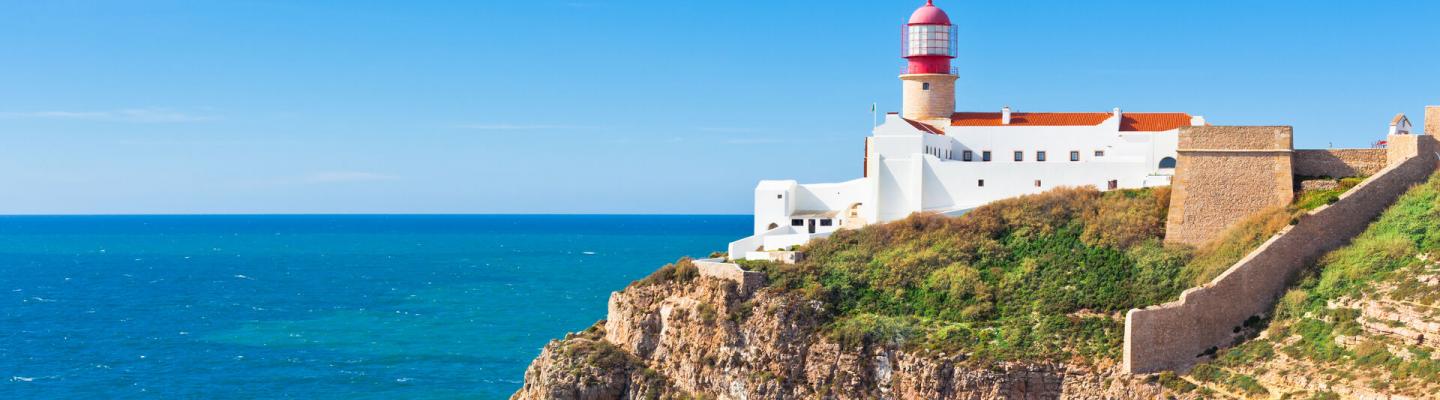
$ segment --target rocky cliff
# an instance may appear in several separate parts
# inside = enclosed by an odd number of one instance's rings
[[[673,398],[766,399],[1149,399],[1170,397],[1159,379],[1125,376],[1110,362],[991,362],[969,359],[964,355],[913,349],[894,343],[874,343],[845,347],[823,334],[824,304],[766,288],[748,297],[740,295],[732,282],[703,278],[634,285],[611,295],[607,319],[587,330],[550,343],[526,371],[524,386],[512,399],[650,399]]]

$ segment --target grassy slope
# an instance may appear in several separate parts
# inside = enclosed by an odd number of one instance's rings
[[[1308,209],[1300,204],[1253,214],[1215,241],[1197,249],[1161,245],[1169,199],[1169,188],[1101,192],[1086,188],[1062,188],[1039,194],[994,202],[958,218],[919,214],[891,223],[841,231],[803,247],[808,259],[796,266],[746,261],[747,268],[767,273],[770,285],[825,303],[831,322],[828,335],[847,344],[885,342],[952,352],[964,352],[981,359],[1113,360],[1119,358],[1124,310],[1172,301],[1184,289],[1209,281]],[[637,284],[692,280],[697,274],[687,259],[662,268]],[[1304,203],[1324,204],[1354,185],[1342,185],[1342,189],[1301,196]]]
[[[982,359],[1070,359],[1078,355],[1086,359],[1118,357],[1123,322],[1117,318],[1124,310],[1170,300],[1189,285],[1182,271],[1191,254],[1188,248],[1166,248],[1160,244],[1168,201],[1168,189],[1101,192],[1090,189],[1059,189],[1041,194],[996,202],[957,218],[919,214],[897,222],[844,231],[806,245],[807,261],[794,265],[749,262],[747,267],[766,272],[772,286],[795,291],[826,304],[832,320],[828,334],[846,344],[885,342],[948,351],[962,351]]]
[[[1343,386],[1400,394],[1432,394],[1440,385],[1440,360],[1432,356],[1436,351],[1434,343],[1425,346],[1366,331],[1361,322],[1400,325],[1393,321],[1365,321],[1355,304],[1377,304],[1385,308],[1412,306],[1416,310],[1430,310],[1429,318],[1440,318],[1440,288],[1425,284],[1420,277],[1440,272],[1434,261],[1440,250],[1440,174],[1410,190],[1348,246],[1330,253],[1305,275],[1297,286],[1286,294],[1274,312],[1275,317],[1261,338],[1222,352],[1215,362],[1195,368],[1190,375],[1201,380],[1254,387],[1256,376],[1302,375]],[[1305,394],[1328,398],[1334,395],[1322,392]],[[1292,390],[1281,385],[1275,388],[1282,393]]]

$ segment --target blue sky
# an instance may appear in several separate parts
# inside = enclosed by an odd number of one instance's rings
[[[481,2],[245,1],[0,1],[0,172],[0,213],[749,213],[752,186],[759,180],[846,181],[861,173],[862,140],[869,132],[871,101],[884,110],[899,109],[898,26],[921,1],[485,1]],[[960,29],[958,105],[962,110],[1079,111],[1181,111],[1206,116],[1210,123],[1295,125],[1298,147],[1361,147],[1381,137],[1391,116],[1404,111],[1419,123],[1424,104],[1440,104],[1440,33],[1431,24],[1440,2],[1279,1],[1275,2],[1037,1],[939,1]]]

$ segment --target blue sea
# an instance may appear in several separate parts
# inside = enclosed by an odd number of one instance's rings
[[[403,399],[506,398],[520,386],[528,363],[548,341],[585,328],[605,316],[608,294],[683,255],[704,256],[749,233],[749,216],[80,216],[0,217],[0,399],[195,398]]]

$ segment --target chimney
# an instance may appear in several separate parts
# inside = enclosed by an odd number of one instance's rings
[[[1115,107],[1112,111],[1113,116],[1119,118],[1120,118],[1122,113],[1120,108],[1119,107]]]
[[[1011,109],[1008,105],[1002,108],[1001,121],[1002,125],[1009,125],[1011,122],[1011,116],[1012,114]]]
[[[1205,126],[1207,123],[1203,116],[1192,116],[1191,120],[1190,122],[1191,126]]]

